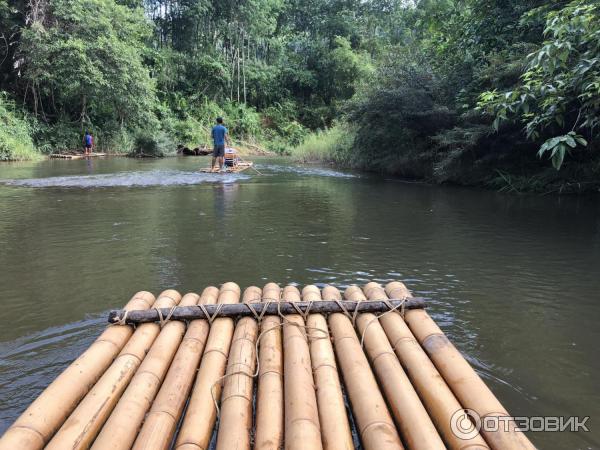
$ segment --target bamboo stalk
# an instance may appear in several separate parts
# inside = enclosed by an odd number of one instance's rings
[[[67,417],[76,407],[79,402],[105,371],[129,339],[133,333],[133,327],[125,325],[114,325],[107,328],[86,351],[82,354],[53,381],[13,424],[0,439],[0,450],[7,450],[21,449],[26,450],[41,449],[64,422]],[[151,292],[141,291],[135,294],[124,308],[128,310],[142,310],[152,306],[155,299]]]
[[[259,346],[259,373],[256,406],[256,423],[255,450],[279,450],[283,441],[284,412],[283,397],[283,356],[281,322],[279,316],[273,315],[264,317],[260,327],[261,338]],[[263,289],[263,301],[278,302],[281,295],[281,288],[276,283],[267,283]]]
[[[203,319],[209,317],[252,317],[263,313],[269,315],[280,314],[296,314],[299,308],[303,313],[322,313],[343,312],[344,310],[335,301],[322,301],[315,303],[302,301],[296,302],[288,302],[282,301],[278,303],[274,302],[255,303],[250,306],[246,304],[232,304],[220,306],[216,305],[208,305],[203,308],[196,306],[180,306],[171,311],[167,309],[161,309],[163,317],[170,315],[170,320],[184,320]],[[394,307],[399,306],[404,302],[403,309],[425,308],[425,300],[421,298],[412,298],[407,300],[397,299],[391,299],[387,302],[381,301],[368,301],[360,302],[344,301],[344,308],[351,313],[357,308],[361,312],[383,312],[388,310],[390,304]],[[159,312],[154,309],[147,311],[129,311],[126,316],[124,312],[116,310],[109,313],[109,323],[115,323],[125,318],[127,324],[154,322],[160,321]]]
[[[468,408],[477,412],[482,419],[486,417],[511,417],[494,395],[469,364],[425,311],[418,311],[412,310],[405,313],[405,319],[409,327],[464,408]],[[482,435],[492,449],[531,449],[535,448],[524,434],[513,423],[510,429],[504,430],[501,422],[496,432],[482,430]],[[393,282],[386,285],[386,292],[392,297],[398,295],[410,297],[410,292],[402,283]]]
[[[418,450],[443,450],[445,447],[434,425],[404,371],[390,344],[382,327],[375,315],[366,313],[358,315],[356,323],[357,329],[364,343],[364,347],[386,399],[404,442],[408,448]],[[367,300],[361,289],[355,286],[350,286],[345,293],[345,299],[359,301]]]
[[[324,316],[320,314],[310,314],[307,320],[310,336],[310,355],[316,388],[318,411],[321,428],[322,441],[324,450],[354,450],[350,427],[347,415],[339,377],[332,345],[330,339],[327,322]],[[323,301],[319,288],[313,285],[303,287],[302,295],[303,301]]]
[[[138,326],[132,336],[118,356],[57,432],[46,447],[47,450],[78,449],[88,448],[111,412],[160,331],[160,325],[151,323]],[[155,303],[155,307],[173,307],[177,305],[182,297],[176,290],[165,290],[158,298]]]
[[[285,446],[285,450],[322,449],[319,417],[312,373],[310,353],[305,328],[305,322],[302,316],[298,314],[287,315],[283,327],[284,363]],[[289,285],[283,289],[283,300],[292,302],[300,301],[300,293],[296,287]]]
[[[256,363],[255,345],[258,333],[258,325],[255,319],[248,317],[244,317],[237,322],[231,346],[221,402],[221,410],[216,448],[218,450],[250,450],[251,444],[250,440],[252,428],[253,379]],[[260,302],[262,290],[254,285],[244,290],[243,302],[248,303]]]
[[[185,323],[176,321],[167,323],[163,328],[135,375],[92,446],[93,450],[109,449],[113,450],[130,449],[134,442],[146,414],[150,408],[155,397],[184,336],[186,329]],[[185,305],[215,303],[218,295],[218,289],[211,287],[207,287],[200,296],[193,293],[185,294],[179,305]],[[195,333],[194,329],[199,327],[201,336],[205,339],[208,332],[208,325],[205,321],[191,322],[186,336],[187,340]]]
[[[192,386],[205,344],[210,346],[210,336],[208,343],[205,338],[209,332],[208,324],[204,321],[196,327],[190,328],[174,359],[157,396],[134,444],[133,449],[137,450],[146,449],[166,449],[171,447],[174,434]],[[225,283],[219,291],[218,302],[223,303],[235,302],[239,301],[239,287],[234,283]],[[213,323],[212,328],[217,325],[218,320]]]
[[[367,450],[394,450],[403,449],[402,443],[370,367],[367,359],[362,350],[350,319],[346,315],[339,313],[329,315],[328,322],[334,341],[334,349],[343,377],[363,446]],[[341,295],[337,289],[327,286],[322,291],[323,298],[327,300],[341,300]]]
[[[453,414],[462,409],[458,401],[427,355],[416,340],[399,313],[390,313],[381,316],[379,320],[395,352],[411,381],[413,386],[418,393],[430,416],[449,449],[456,450],[484,450],[489,448],[483,439],[478,433],[470,439],[463,439],[456,436],[451,429]],[[387,295],[384,289],[377,283],[369,283],[363,288],[369,298],[383,298]]]
[[[215,406],[215,401],[219,401],[221,393],[221,383],[217,383],[223,376],[234,330],[234,321],[229,318],[217,318],[212,324],[195,382],[184,419],[177,437],[175,448],[179,450],[189,450],[207,449],[216,419],[217,412]],[[227,304],[239,302],[240,294],[240,287],[234,283],[226,283],[221,286],[218,302]]]

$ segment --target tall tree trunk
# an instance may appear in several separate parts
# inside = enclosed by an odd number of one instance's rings
[[[239,46],[236,50],[236,54],[237,72],[237,101],[239,104],[240,100],[240,53]]]
[[[244,46],[245,42],[243,39],[242,44],[243,44],[242,51],[242,63],[243,83],[243,99],[245,106],[247,102],[246,77],[245,66],[245,53]]]

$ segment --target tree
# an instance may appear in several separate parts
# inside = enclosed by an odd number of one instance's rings
[[[591,0],[576,0],[559,10],[548,13],[544,32],[545,40],[537,50],[529,55],[527,69],[521,78],[521,83],[512,90],[503,92],[495,90],[482,93],[479,106],[495,116],[494,126],[497,130],[502,121],[516,119],[525,123],[526,133],[530,139],[537,140],[541,137],[547,137],[537,153],[541,157],[548,153],[555,168],[560,169],[566,154],[579,147],[587,147],[587,140],[580,133],[591,137],[599,123],[600,101],[600,9],[597,1]]]
[[[154,84],[144,63],[143,56],[147,52],[145,41],[150,35],[150,27],[141,9],[132,9],[115,3],[111,0],[52,0],[40,11],[30,12],[32,24],[23,33],[20,48],[20,56],[23,61],[23,76],[26,81],[25,96],[33,106],[34,114],[47,120],[66,115],[70,121],[78,121],[82,126],[111,122],[120,125],[143,125],[153,118],[153,105],[155,101]]]

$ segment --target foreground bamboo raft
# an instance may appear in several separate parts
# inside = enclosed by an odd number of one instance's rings
[[[508,419],[508,412],[426,312],[424,299],[414,298],[402,283],[369,283],[362,287],[350,286],[342,292],[332,286],[281,287],[270,282],[262,289],[251,285],[243,291],[231,281],[218,288],[209,286],[200,295],[166,290],[156,298],[148,292],[137,292],[122,310],[110,312],[109,325],[96,341],[52,382],[0,438],[0,450],[55,449],[166,449],[187,450],[230,449],[285,450],[300,449],[349,450],[359,446],[368,450],[402,449],[435,450],[534,449],[528,439]],[[473,426],[477,419],[502,417],[501,426],[484,430]]]

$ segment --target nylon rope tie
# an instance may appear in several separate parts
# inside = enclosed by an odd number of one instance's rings
[[[213,383],[210,389],[211,397],[212,398],[218,420],[220,418],[220,408],[217,399],[214,394],[214,387],[219,383],[220,383],[230,376],[237,375],[244,375],[254,379],[259,375],[260,371],[259,346],[262,338],[266,333],[283,326],[283,322],[276,325],[261,332],[258,336],[254,346],[254,356],[256,369],[252,375],[242,370],[223,375]],[[245,304],[255,317],[259,327],[267,311],[269,305],[274,301],[278,303],[278,311],[280,303],[278,299],[273,299],[267,298],[268,301],[264,303],[264,307],[259,315],[249,302]],[[205,314],[209,317],[206,311]]]
[[[244,304],[250,311],[255,318],[257,322],[259,327],[260,327],[263,319],[267,312],[269,306],[272,302],[270,299],[264,303],[260,302],[263,306],[261,312],[259,313],[258,314],[255,308],[256,303],[244,303]]]
[[[212,315],[209,313],[205,305],[201,303],[197,305],[202,311],[205,316],[205,318],[209,323],[210,327],[211,326],[223,307],[224,303],[219,303],[215,305],[215,310]]]
[[[125,311],[122,317],[116,317],[114,320],[113,325],[126,325],[126,321],[129,311],[130,310],[125,310]]]
[[[402,318],[404,318],[404,314],[406,299],[407,298],[400,299],[400,303],[396,306],[393,306],[390,302],[388,298],[384,298],[378,301],[383,302],[388,308],[388,310],[379,315],[375,315],[367,324],[361,335],[360,345],[364,350],[364,341],[366,333],[369,327],[373,322],[378,321],[378,319],[389,313],[394,312],[399,313]],[[398,309],[399,308],[402,310],[398,311]]]
[[[351,320],[353,320],[353,317],[344,305],[343,306],[342,300],[337,299],[333,299],[333,300],[340,308],[344,315],[350,319]]]
[[[352,316],[352,321],[353,327],[356,327],[356,321],[359,311],[359,307],[360,303],[364,300],[361,299],[356,302],[356,304],[355,309]]]
[[[304,335],[307,339],[311,338],[311,334],[306,331],[309,330],[316,330],[321,332],[325,331],[319,328],[307,326],[306,323],[303,326],[295,322],[290,321],[281,311],[281,302],[278,303],[278,314],[283,320],[281,325],[287,324],[295,327],[301,329]],[[296,311],[300,316],[304,317],[305,312],[302,312],[301,308],[294,304],[294,302],[285,302],[290,304]],[[310,307],[307,306],[306,313],[310,312]],[[318,339],[317,337],[313,339]]]
[[[253,375],[241,370],[224,375],[214,382],[210,389],[211,395],[215,408],[217,414],[217,418],[220,418],[220,410],[218,402],[214,394],[214,387],[229,377],[235,375],[244,375],[253,379],[259,376],[260,372],[260,366],[259,347],[263,336],[272,331],[278,328],[282,328],[286,323],[297,327],[303,329],[307,339],[326,339],[330,337],[327,331],[321,328],[298,324],[290,321],[281,311],[281,301],[270,299],[265,304],[260,314],[256,313],[256,310],[248,304],[245,304],[260,323],[266,314],[268,305],[277,301],[278,316],[284,320],[272,327],[262,331],[258,336],[254,346],[254,356],[256,368]],[[313,301],[311,301],[304,312],[293,302],[289,302],[300,315],[304,317],[308,317]],[[316,330],[325,336],[317,337],[306,332],[306,330]],[[206,311],[205,316],[210,317]],[[281,376],[283,374],[276,372]]]
[[[260,340],[264,334],[277,328],[283,325],[280,323],[260,333],[256,340],[254,354],[256,365],[256,370],[252,375],[244,371],[238,371],[224,375],[214,382],[210,389],[211,397],[214,403],[217,419],[220,419],[220,410],[218,402],[214,394],[214,387],[228,377],[238,374],[242,374],[250,377],[253,379],[258,376],[260,369],[260,362],[258,353]],[[279,300],[267,298],[267,302],[259,315],[254,308],[247,302],[246,305],[256,319],[259,327],[266,313],[268,305],[274,301],[278,302],[279,306]],[[202,309],[210,324],[212,325],[212,321],[220,309],[220,307],[211,318],[207,310],[202,305],[198,305]]]
[[[176,304],[169,309],[169,311],[166,317],[163,317],[162,310],[162,308],[152,308],[157,311],[159,318],[159,323],[161,330],[165,325],[171,318],[176,308]]]

